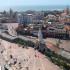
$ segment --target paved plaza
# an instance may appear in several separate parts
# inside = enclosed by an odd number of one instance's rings
[[[8,41],[0,40],[0,65],[2,66],[3,65],[10,70],[61,70],[58,66],[53,64],[48,58],[40,53],[36,50],[33,50],[35,49],[28,47],[30,48],[22,48],[22,46],[20,45],[15,44],[7,42]]]

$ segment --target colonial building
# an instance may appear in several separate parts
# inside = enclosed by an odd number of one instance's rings
[[[17,36],[16,28],[17,29],[19,25],[19,23],[3,23],[2,26],[8,29],[7,30],[7,31],[9,35],[13,36]]]

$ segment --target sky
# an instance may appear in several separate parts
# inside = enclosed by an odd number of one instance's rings
[[[39,5],[70,5],[70,0],[0,0],[0,7],[13,6],[26,6]]]

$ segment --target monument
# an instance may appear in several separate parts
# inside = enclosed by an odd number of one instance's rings
[[[38,37],[39,47],[39,51],[43,52],[44,50],[45,52],[45,46],[46,48],[45,42],[44,42],[42,33],[41,28],[39,28]]]

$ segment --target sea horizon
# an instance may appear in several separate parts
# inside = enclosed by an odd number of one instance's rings
[[[53,5],[49,6],[45,5],[47,6],[13,6],[9,7],[11,6],[5,7],[0,7],[0,12],[5,10],[8,11],[11,9],[14,11],[25,11],[29,10],[36,11],[44,11],[51,10],[49,11],[56,10],[62,10],[66,8],[67,7],[69,7],[70,9],[70,6],[63,5],[61,6]]]

